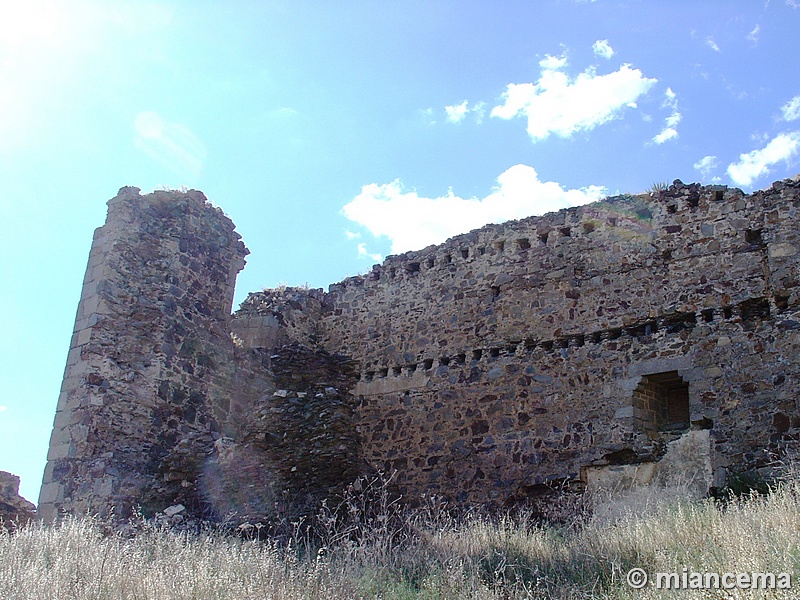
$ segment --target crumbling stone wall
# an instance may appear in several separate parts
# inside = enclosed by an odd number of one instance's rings
[[[579,478],[584,467],[659,459],[673,435],[653,435],[639,426],[632,396],[644,376],[675,372],[688,384],[690,426],[710,429],[716,485],[723,485],[728,470],[761,466],[797,435],[798,343],[798,183],[787,181],[751,195],[723,187],[675,184],[662,194],[620,197],[535,218],[479,229],[438,246],[388,259],[370,273],[332,286],[326,302],[333,308],[323,316],[326,348],[344,348],[364,366],[357,389],[363,457],[373,465],[396,471],[407,497],[430,491],[470,502],[503,502],[523,496],[548,481]]]
[[[661,193],[617,197],[539,217],[485,227],[422,250],[388,258],[366,275],[349,278],[324,291],[292,288],[252,293],[232,319],[229,310],[234,278],[245,252],[230,222],[193,192],[145,196],[126,188],[109,205],[109,220],[96,236],[56,420],[41,502],[45,512],[121,509],[142,501],[156,509],[179,501],[218,517],[228,514],[266,516],[284,491],[314,500],[338,491],[360,472],[393,471],[400,491],[410,503],[431,492],[458,502],[500,505],[526,498],[555,481],[595,482],[639,471],[664,482],[677,480],[676,468],[698,469],[698,488],[721,487],[732,472],[761,468],[796,443],[800,428],[797,394],[800,383],[800,229],[797,225],[800,185],[787,179],[751,196],[727,187],[675,184]]]
[[[223,471],[208,488],[216,506],[227,514],[236,514],[242,520],[267,519],[274,516],[291,517],[317,506],[320,500],[338,494],[359,475],[360,458],[359,440],[355,424],[355,400],[351,392],[359,377],[358,364],[346,356],[326,351],[318,345],[322,294],[319,290],[287,288],[250,294],[236,314],[231,326],[240,361],[244,359],[267,376],[258,388],[250,386],[251,397],[246,414],[230,437],[219,441],[226,445],[215,462]]]
[[[0,471],[0,530],[14,531],[18,527],[23,526],[36,516],[36,509],[35,505],[19,495],[20,480],[18,476],[12,474],[4,471]]]
[[[261,294],[248,313],[246,304],[236,326],[230,313],[236,278],[248,253],[231,221],[199,192],[162,191],[142,196],[137,188],[124,188],[109,203],[107,223],[95,233],[60,396],[40,498],[40,515],[50,521],[60,513],[94,513],[123,520],[138,508],[148,515],[182,504],[181,517],[240,520],[267,518],[275,513],[277,501],[318,500],[355,476],[358,463],[351,394],[357,371],[350,360],[303,344],[314,344],[318,313],[297,311],[297,327],[290,311],[297,304],[287,296],[269,311],[267,297],[277,301],[278,295]],[[260,328],[255,339],[246,335],[248,319]]]
[[[243,266],[246,250],[230,220],[197,192],[157,192],[143,197],[137,188],[123,188],[108,204],[108,222],[95,233],[57,409],[39,506],[44,519],[53,519],[59,510],[77,514],[89,512],[125,518],[136,503],[147,511],[159,510],[165,499],[197,504],[196,480],[211,442],[229,413],[234,349],[228,326],[236,275]]]

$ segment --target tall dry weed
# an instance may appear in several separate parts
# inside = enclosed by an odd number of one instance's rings
[[[434,497],[412,513],[404,509],[385,480],[361,481],[339,504],[322,507],[314,520],[294,522],[294,533],[279,540],[246,538],[218,532],[181,533],[143,525],[133,538],[110,532],[94,519],[68,519],[53,528],[34,523],[13,534],[0,534],[0,598],[7,599],[261,599],[327,598],[442,599],[582,598],[587,599],[667,598],[792,598],[800,595],[790,590],[657,590],[650,586],[638,591],[629,588],[624,577],[634,566],[650,572],[791,572],[795,587],[800,569],[800,480],[794,478],[777,485],[770,494],[733,497],[726,502],[710,499],[695,501],[641,491],[621,496],[612,510],[592,515],[578,511],[579,525],[547,526],[525,509],[500,515],[484,513],[456,514]],[[613,500],[609,497],[596,499],[603,507]]]

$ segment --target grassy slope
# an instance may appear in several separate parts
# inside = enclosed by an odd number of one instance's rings
[[[103,534],[100,525],[88,519],[67,521],[58,527],[28,526],[14,535],[0,534],[0,599],[142,599],[435,598],[783,598],[800,597],[800,592],[736,591],[728,595],[721,591],[629,589],[624,578],[632,566],[654,571],[770,572],[790,572],[795,589],[800,586],[800,482],[783,484],[770,495],[734,501],[723,507],[711,501],[654,500],[644,496],[615,506],[614,517],[587,519],[583,526],[568,528],[536,528],[523,517],[494,519],[476,517],[459,524],[434,509],[397,522],[390,506],[370,518],[363,513],[345,523],[330,514],[325,535],[328,543],[321,551],[306,554],[296,540],[281,548],[272,543],[248,541],[212,533],[199,536],[147,529],[132,539]]]

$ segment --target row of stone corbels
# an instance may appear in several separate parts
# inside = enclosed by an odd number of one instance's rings
[[[553,213],[498,225],[488,225],[480,229],[457,236],[438,246],[430,246],[422,250],[389,257],[381,264],[374,265],[368,274],[346,279],[330,286],[331,293],[340,293],[350,286],[361,287],[377,281],[411,279],[427,271],[449,268],[458,263],[469,262],[485,256],[494,259],[505,254],[526,252],[535,246],[552,245],[556,240],[572,238],[592,234],[598,227],[592,205],[586,207],[573,207]],[[653,211],[667,215],[691,211],[713,203],[717,204],[744,196],[743,191],[725,186],[701,186],[697,184],[684,184],[678,179],[669,188],[649,194]],[[634,199],[629,195],[606,199],[605,202],[629,202]],[[615,218],[609,218],[609,225],[615,226],[619,224]]]
[[[734,323],[751,322],[760,319],[770,318],[773,308],[767,298],[755,298],[733,305],[696,311],[676,312],[656,318],[638,321],[627,326],[610,328],[585,334],[572,334],[548,340],[537,340],[530,337],[520,340],[502,341],[479,348],[458,352],[452,355],[439,355],[437,359],[431,358],[422,358],[418,361],[400,365],[396,364],[390,367],[368,368],[362,372],[361,380],[366,382],[391,376],[395,377],[410,376],[419,371],[431,371],[435,367],[459,367],[468,363],[473,364],[483,360],[490,360],[505,356],[513,356],[531,352],[538,348],[546,352],[560,352],[565,349],[581,347],[587,344],[598,344],[618,339],[624,336],[639,338],[654,335],[676,334],[683,330],[692,328],[701,323],[709,324],[721,321]]]
[[[376,282],[411,279],[426,272],[453,268],[459,264],[482,260],[497,261],[499,257],[524,253],[536,247],[551,244],[556,240],[591,234],[596,229],[595,220],[590,212],[584,213],[583,207],[571,207],[557,212],[496,225],[491,224],[465,234],[458,235],[442,244],[403,254],[388,256],[383,263],[374,265],[368,274],[348,278],[329,287],[330,294],[340,294],[350,287],[364,287]]]

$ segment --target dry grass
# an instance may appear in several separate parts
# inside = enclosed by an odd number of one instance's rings
[[[146,526],[133,538],[107,533],[92,519],[67,520],[55,528],[33,524],[12,535],[0,533],[0,599],[232,599],[347,598],[419,599],[604,598],[793,598],[799,593],[763,590],[631,590],[624,580],[629,568],[640,567],[651,573],[692,571],[729,572],[789,572],[796,587],[800,568],[800,482],[783,483],[770,494],[733,500],[723,505],[711,500],[690,502],[674,498],[666,501],[640,495],[625,500],[615,507],[614,518],[590,518],[584,515],[578,527],[538,527],[524,513],[504,517],[477,516],[456,520],[435,503],[409,516],[384,495],[369,504],[354,495],[337,510],[322,509],[317,521],[317,538],[300,523],[285,542],[247,540],[219,533],[183,534]]]

